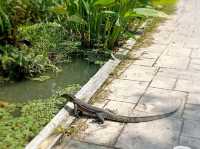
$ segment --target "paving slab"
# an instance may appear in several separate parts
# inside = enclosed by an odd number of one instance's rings
[[[175,45],[168,46],[165,53],[166,56],[170,56],[183,57],[189,57],[191,55],[192,49],[188,48],[183,48],[183,46],[175,44]]]
[[[169,90],[160,89],[156,88],[152,88],[150,87],[143,96],[140,101],[138,105],[135,109],[141,111],[143,111],[149,113],[156,113],[158,114],[172,111],[173,110],[174,110],[184,103],[186,100],[186,95],[185,93]],[[183,112],[181,108],[179,109],[181,110],[175,113],[176,116],[180,116]],[[178,112],[182,112],[180,113]]]
[[[174,119],[166,118],[167,119],[158,120],[150,122],[141,123],[127,124],[124,129],[119,138],[115,146],[124,149],[170,149],[176,144],[178,140],[177,140],[181,127],[182,121]]]
[[[174,78],[169,78],[168,76],[168,78],[157,75],[153,80],[150,85],[152,87],[166,89],[173,89],[174,85],[175,87],[176,79]]]
[[[156,54],[160,54],[165,50],[167,46],[165,45],[160,44],[158,43],[159,44],[154,44],[147,46],[149,47],[142,48],[139,50],[145,50],[143,51],[151,53]]]
[[[188,137],[181,136],[180,139],[180,145],[182,145],[190,147],[192,149],[199,149],[200,145],[200,139],[199,139]]]
[[[181,70],[166,68],[160,68],[157,74],[157,76],[168,78],[172,78],[176,79],[180,76]]]
[[[56,149],[112,149],[114,148],[102,146],[98,145],[85,142],[81,142],[77,140],[75,140],[71,139],[67,137],[64,139],[63,140],[64,143],[61,144],[56,146],[56,147],[53,148]]]
[[[121,75],[120,79],[134,80],[137,81],[151,81],[156,72],[158,68],[151,67],[141,66],[136,65],[132,64],[133,65],[130,65],[128,69]]]
[[[195,138],[200,139],[200,124],[199,126],[200,122],[200,121],[188,120],[184,120],[183,130],[182,131],[182,135],[187,137],[191,137]]]
[[[198,38],[192,38],[188,39],[185,45],[186,48],[191,48],[195,49],[196,47],[196,49],[199,48],[200,48],[199,38],[200,40],[199,36]]]
[[[200,113],[200,105],[190,104],[186,104],[183,116],[183,118],[191,120],[199,120],[200,122],[200,115],[197,113]],[[200,137],[200,134],[199,135]]]
[[[124,124],[122,123],[113,122],[109,121],[105,121],[103,125],[102,123],[101,125],[95,122],[95,121],[91,119],[86,122],[87,127],[85,131],[81,132],[79,132],[78,139],[82,141],[96,144],[105,145],[113,145],[115,142],[120,133],[123,128]]]
[[[193,93],[200,93],[200,82],[198,82],[195,80],[187,80],[179,79],[177,82],[175,89],[176,90],[188,92]]]
[[[171,32],[169,31],[165,31],[167,30],[163,31],[158,31],[156,34],[155,32],[153,36],[154,40],[154,43],[165,44],[169,44],[171,40],[170,36],[171,38],[170,34],[171,36]]]
[[[200,59],[193,58],[193,60],[192,58],[189,66],[190,71],[191,70],[195,70],[200,71]]]
[[[145,58],[141,58],[139,59],[134,61],[135,66],[136,65],[145,66],[153,66],[154,62],[155,64],[156,59],[150,58],[152,59]]]
[[[196,94],[190,93],[188,97],[187,103],[192,104],[196,104],[200,105],[200,94]]]
[[[171,56],[167,56],[163,55],[165,56],[161,56],[157,62],[156,65],[158,67],[174,68],[179,69],[186,69],[189,63],[189,56],[188,58],[186,57],[179,57]]]
[[[200,49],[193,49],[191,56],[193,58],[200,58]]]
[[[131,114],[132,112],[133,114],[133,109],[135,106],[135,104],[120,102],[114,101],[110,101],[105,107],[105,109],[108,109],[112,111],[116,114],[122,115],[125,116],[130,116]]]
[[[137,103],[139,99],[144,92],[147,86],[148,86],[148,82],[143,82],[135,81],[125,80],[117,79],[112,82],[112,83],[107,86],[105,90],[106,90],[107,94],[106,98],[111,100],[120,101],[128,102],[133,103]]]

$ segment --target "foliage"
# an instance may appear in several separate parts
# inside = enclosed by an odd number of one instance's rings
[[[48,99],[41,99],[32,101],[28,103],[22,104],[12,104],[8,106],[5,108],[0,108],[0,132],[1,130],[0,137],[0,145],[2,149],[7,148],[11,149],[20,148],[24,148],[25,144],[26,144],[47,124],[64,105],[67,102],[65,98],[58,98],[63,92],[74,93],[79,89],[79,85],[71,85],[56,94]]]
[[[11,27],[11,23],[8,15],[6,14],[5,9],[5,1],[0,1],[0,35],[1,35],[6,32],[6,33],[10,31]]]
[[[90,48],[94,48],[96,47],[106,49],[110,48],[111,49],[113,48],[118,40],[120,34],[125,30],[130,19],[135,18],[147,17],[151,16],[158,17],[162,17],[165,15],[159,15],[162,13],[159,11],[157,11],[152,8],[151,9],[142,8],[142,12],[138,10],[134,10],[134,8],[144,5],[144,0],[137,1],[135,0],[74,0],[65,0],[65,3],[61,5],[58,5],[51,9],[53,13],[54,12],[61,15],[63,19],[61,20],[68,29],[80,36],[80,38],[83,47]],[[145,6],[149,3],[145,1]]]
[[[161,10],[168,14],[171,14],[173,11],[174,13],[174,11],[176,7],[175,6],[177,5],[175,5],[177,2],[177,0],[151,0],[151,4],[156,8]]]
[[[58,69],[54,63],[66,61],[69,59],[69,55],[75,51],[77,51],[79,44],[76,42],[71,41],[67,39],[67,35],[64,30],[62,26],[56,23],[38,23],[40,24],[28,25],[20,27],[19,26],[17,38],[20,39],[25,39],[30,42],[32,46],[29,47],[25,45],[21,44],[17,47],[10,45],[0,46],[0,75],[11,78],[11,79],[20,80],[26,77],[32,77],[36,75],[41,74],[48,70],[58,71]]]
[[[52,14],[49,10],[49,8],[56,5],[60,3],[62,3],[63,0],[17,0],[1,0],[0,3],[0,28],[1,26],[0,33],[12,34],[10,35],[15,36],[16,30],[18,25],[28,23],[33,23],[51,20],[52,19],[56,17],[55,15],[53,16]]]
[[[31,49],[24,46],[23,48],[19,49],[10,45],[6,45],[6,46],[0,48],[3,49],[2,54],[0,54],[0,74],[11,79],[19,80],[23,79],[27,76],[33,76],[37,74],[40,74],[48,69],[52,68],[56,70],[56,67],[53,65],[51,63],[47,56],[36,52]]]
[[[36,51],[43,54],[48,54],[48,52],[68,52],[66,53],[75,52],[72,50],[76,50],[79,45],[75,42],[71,42],[73,41],[67,38],[69,38],[66,31],[65,30],[60,24],[53,22],[55,23],[39,23],[32,25],[27,25],[19,27],[18,31],[19,31],[18,39],[25,39],[31,42],[33,46],[32,45],[32,50],[33,48],[35,52]]]

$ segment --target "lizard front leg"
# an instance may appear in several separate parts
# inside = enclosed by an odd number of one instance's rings
[[[99,123],[102,124],[104,123],[104,117],[105,119],[104,113],[96,113],[96,116]]]
[[[81,114],[82,112],[78,109],[78,105],[76,104],[74,104],[74,111],[73,109],[74,116],[78,118]]]

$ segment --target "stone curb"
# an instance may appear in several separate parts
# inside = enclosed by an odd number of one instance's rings
[[[60,125],[61,126],[65,128],[69,127],[71,123],[75,120],[75,117],[69,115],[69,111],[73,109],[73,105],[71,103],[67,103],[64,108],[62,108],[52,120],[48,123],[30,143],[26,145],[25,149],[51,149],[55,143],[60,139],[61,134],[54,134],[56,127],[57,129]],[[85,100],[83,101],[88,102],[91,98],[107,79],[109,76],[119,64],[122,61],[118,59],[109,59],[97,72],[80,90],[75,96],[80,99]],[[126,56],[135,44],[136,40],[132,38],[131,38],[126,41],[126,42],[120,49],[116,54],[117,55]],[[147,24],[145,21],[142,25],[143,29]],[[137,38],[137,39],[142,36],[140,34]]]

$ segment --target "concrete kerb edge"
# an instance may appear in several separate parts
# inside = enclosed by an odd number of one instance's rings
[[[119,64],[122,60],[116,59],[112,60],[112,58],[105,63],[89,81],[85,84],[75,96],[85,101],[87,103],[96,92],[103,84],[108,78],[109,76]],[[64,123],[65,128],[69,127],[70,125],[75,119],[74,117],[70,116],[68,111],[64,108],[62,108],[52,120],[40,131],[38,135],[33,138],[30,143],[26,145],[25,149],[36,149],[41,148],[41,143],[42,145],[44,141],[45,142],[47,138],[55,132],[53,131]],[[135,45],[136,41],[135,39],[131,38],[126,41],[126,43],[121,47],[120,48],[120,52],[115,54],[125,56],[128,54],[127,49],[131,50],[134,45]],[[46,149],[49,149],[56,143],[59,138],[57,135],[56,140],[51,140],[51,142],[47,142],[48,145],[44,145]],[[72,108],[72,106],[69,102],[65,105]],[[146,25],[146,21],[142,26]]]

